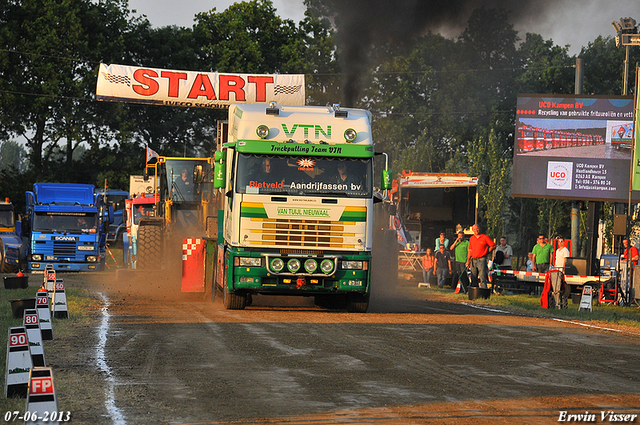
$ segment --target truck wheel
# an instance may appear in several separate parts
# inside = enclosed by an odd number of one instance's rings
[[[325,308],[329,308],[330,302],[330,296],[328,295],[316,295],[314,298],[314,304],[319,307]]]
[[[352,293],[347,295],[347,311],[349,312],[362,313],[366,313],[369,303],[369,294],[362,294]]]
[[[223,303],[225,308],[231,310],[241,310],[245,308],[246,304],[246,297],[243,295],[238,295],[234,293],[229,293],[226,288],[222,288],[223,299]]]
[[[137,250],[136,269],[145,269],[160,268],[162,265],[163,253],[162,234],[162,230],[160,226],[146,225],[148,226],[140,226],[138,230],[137,245]]]
[[[9,266],[5,264],[5,257],[3,244],[1,240],[0,241],[0,272],[4,273],[8,273],[9,271]]]
[[[5,273],[11,273],[16,272],[20,269],[19,268],[18,266],[10,265],[5,262],[6,258],[5,256],[4,247],[2,241],[0,241],[0,272]]]
[[[314,298],[314,304],[320,307],[330,309],[344,309],[346,306],[346,299],[345,294],[325,294],[321,295],[316,295]]]

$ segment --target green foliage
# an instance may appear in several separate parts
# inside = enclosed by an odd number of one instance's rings
[[[0,142],[0,170],[11,168],[19,172],[22,171],[25,166],[26,153],[24,149],[21,145],[14,141],[10,141]]]
[[[550,239],[559,236],[566,237],[570,236],[570,227],[571,202],[557,199],[540,199],[538,202],[538,233],[542,233]]]
[[[626,48],[617,48],[613,37],[605,37],[599,36],[593,42],[589,42],[587,46],[582,48],[580,55],[584,60],[585,65],[584,80],[584,92],[602,95],[618,95],[622,94],[622,88],[625,53]],[[636,64],[640,59],[640,51],[636,48],[630,48],[629,75],[628,80],[630,88],[634,86],[635,76],[635,67],[631,64]]]
[[[575,61],[568,56],[568,48],[553,45],[552,40],[543,40],[542,35],[527,33],[525,40],[520,47],[519,52],[523,69],[516,79],[516,83],[521,93],[548,93],[569,94],[575,91],[574,65]]]
[[[283,20],[277,16],[272,2],[268,0],[253,0],[233,4],[224,12],[216,13],[214,9],[209,12],[196,15],[197,22],[194,28],[205,68],[226,72],[271,73],[275,72],[284,73],[301,72],[303,52],[300,32],[291,20]]]
[[[478,177],[479,185],[478,189],[480,201],[480,215],[484,220],[485,233],[492,237],[497,238],[505,233],[505,219],[508,189],[511,181],[510,164],[509,160],[505,158],[493,131],[486,137],[482,137],[472,142],[469,154],[470,173]]]

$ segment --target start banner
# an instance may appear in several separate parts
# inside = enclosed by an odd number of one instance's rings
[[[202,72],[156,69],[152,68],[110,64],[112,65],[101,64],[98,74],[96,94],[98,100],[127,102],[173,106],[212,108],[225,108],[234,103],[266,103],[273,101],[285,105],[305,105],[305,83],[304,74],[237,74],[213,72]]]

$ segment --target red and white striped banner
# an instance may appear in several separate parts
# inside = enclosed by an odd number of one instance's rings
[[[530,272],[525,271],[509,270],[492,270],[491,273],[496,274],[503,274],[512,275],[516,276],[519,280],[538,280],[544,282],[545,276],[546,278],[546,273]],[[570,284],[583,283],[590,281],[600,279],[596,276],[565,275],[565,281]]]

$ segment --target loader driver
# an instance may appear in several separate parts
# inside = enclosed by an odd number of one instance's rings
[[[182,169],[181,175],[177,178],[175,182],[179,197],[189,199],[191,198],[193,184],[188,177],[188,170],[186,167]]]

